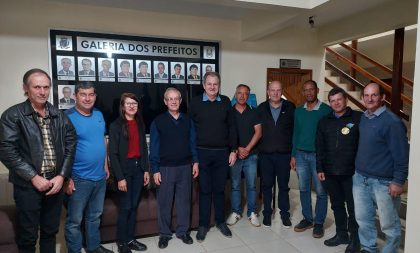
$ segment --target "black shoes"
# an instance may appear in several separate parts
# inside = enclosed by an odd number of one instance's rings
[[[198,242],[203,242],[205,240],[208,230],[208,228],[201,226],[200,226],[197,231],[196,238]]]
[[[338,234],[338,232],[335,236],[329,239],[324,241],[324,245],[331,247],[334,247],[343,244],[348,244],[349,242],[349,237],[347,233]]]
[[[281,217],[282,222],[283,226],[283,227],[288,228],[289,228],[293,225],[292,224],[289,217]]]
[[[219,223],[221,224],[217,224],[216,227],[225,237],[231,238],[232,236],[232,234],[230,230],[227,226],[226,223]]]
[[[350,237],[350,241],[347,247],[346,248],[345,253],[352,253],[359,252],[360,248],[360,243],[359,238],[357,233],[351,233]]]
[[[102,246],[100,246],[100,247],[92,251],[86,251],[89,253],[113,253],[113,251],[105,248]]]
[[[118,250],[118,252],[121,253],[132,253],[132,252],[128,246],[128,244],[126,243],[119,243],[117,244]]]
[[[145,244],[141,243],[140,242],[136,240],[132,240],[132,241],[128,243],[128,246],[130,250],[139,251],[145,251],[147,250],[147,246]]]
[[[264,216],[263,221],[263,226],[266,227],[271,227],[271,216]]]
[[[294,231],[297,232],[302,232],[313,227],[313,223],[305,219],[301,220],[294,228]]]
[[[313,237],[316,238],[322,238],[324,235],[324,229],[323,224],[315,224],[313,230]]]
[[[183,243],[191,245],[189,244],[193,244],[193,240],[189,234],[183,234],[185,235],[177,236],[177,238],[181,239]]]
[[[158,247],[161,249],[163,249],[167,247],[168,245],[168,243],[171,238],[172,237],[163,237],[163,236],[159,238]]]

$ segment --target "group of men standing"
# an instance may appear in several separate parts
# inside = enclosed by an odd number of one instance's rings
[[[346,93],[337,87],[328,93],[331,108],[316,97],[319,91],[316,82],[310,80],[303,84],[304,105],[296,109],[294,104],[282,98],[283,87],[279,81],[273,81],[267,87],[268,100],[255,108],[247,104],[250,88],[243,84],[238,85],[235,93],[236,103],[232,108],[230,98],[220,94],[220,75],[215,72],[207,72],[203,79],[204,93],[192,99],[188,115],[180,113],[181,93],[174,88],[169,88],[163,97],[169,111],[156,118],[151,127],[151,163],[154,180],[158,186],[159,223],[160,231],[159,248],[166,248],[171,237],[170,209],[174,194],[177,205],[177,237],[187,244],[194,243],[188,232],[191,179],[199,176],[199,225],[196,238],[199,242],[204,241],[210,226],[210,211],[213,202],[216,227],[224,236],[231,237],[232,233],[227,225],[233,225],[242,217],[240,185],[242,171],[245,175],[247,203],[247,216],[252,226],[260,226],[256,204],[256,183],[258,162],[261,172],[264,205],[262,225],[269,227],[272,221],[272,191],[276,178],[278,186],[278,206],[283,227],[291,228],[289,192],[290,169],[297,170],[303,219],[293,228],[297,233],[313,228],[313,238],[324,237],[324,225],[329,193],[336,224],[336,235],[323,243],[328,246],[347,244],[346,252],[377,252],[375,214],[377,208],[386,241],[383,252],[395,252],[399,245],[401,230],[398,216],[400,196],[408,171],[408,145],[405,128],[401,121],[383,105],[385,96],[380,86],[373,83],[366,86],[363,92],[363,98],[367,111],[362,114],[347,107]],[[47,102],[51,86],[51,80],[47,73],[39,69],[33,69],[24,74],[23,85],[27,100],[8,109],[2,114],[0,126],[0,159],[10,171],[10,180],[14,186],[14,197],[18,213],[18,233],[17,242],[20,252],[34,252],[39,230],[41,252],[55,252],[55,236],[58,231],[60,215],[65,192],[68,196],[65,235],[69,252],[80,252],[83,244],[81,224],[84,219],[86,251],[98,253],[111,252],[100,245],[99,227],[107,179],[109,175],[106,151],[105,124],[102,114],[93,108],[96,98],[95,89],[91,83],[80,83],[75,88],[76,106],[64,113]],[[225,219],[225,184],[230,173],[232,186],[231,199],[232,213]],[[317,196],[314,217],[311,202],[311,185],[315,188]],[[177,150],[164,143],[182,143]]]

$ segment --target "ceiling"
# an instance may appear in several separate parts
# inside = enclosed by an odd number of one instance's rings
[[[263,37],[291,26],[303,27],[309,28],[308,18],[313,15],[316,27],[322,26],[343,18],[371,8],[373,8],[393,0],[281,0],[116,0],[71,0],[72,4],[90,5],[134,10],[160,12],[163,13],[195,16],[217,18],[238,21],[242,23],[242,40],[257,40]],[[54,2],[63,2],[68,4],[69,0],[48,0]]]

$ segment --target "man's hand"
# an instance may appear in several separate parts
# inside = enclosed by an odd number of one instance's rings
[[[155,184],[158,185],[160,185],[161,181],[161,173],[159,172],[153,174]]]
[[[52,183],[52,188],[45,194],[47,195],[52,195],[58,193],[61,189],[63,185],[64,179],[64,177],[60,175],[58,175],[56,176],[50,180],[51,185]]]
[[[245,159],[249,154],[249,150],[247,150],[247,149],[243,147],[239,147],[238,150],[238,154],[240,159]]]
[[[125,179],[121,179],[123,180],[118,181],[118,190],[123,192],[127,192],[127,181]]]
[[[69,179],[65,185],[64,190],[67,195],[71,195],[76,189],[74,185],[74,181],[71,179]]]
[[[193,178],[196,178],[199,174],[199,165],[198,163],[194,163],[192,168],[192,172]]]
[[[290,166],[292,170],[296,170],[296,161],[295,157],[291,157],[290,164]]]
[[[144,172],[144,186],[148,185],[150,181],[150,177],[149,172]]]
[[[320,181],[325,181],[325,173],[321,172],[319,174],[318,172],[318,177]]]
[[[108,179],[110,175],[109,167],[107,163],[105,163],[104,170],[105,168],[106,178],[107,179]]]
[[[33,185],[38,191],[43,192],[50,189],[53,186],[51,182],[48,180],[38,175],[35,175],[31,180],[31,181]]]
[[[390,183],[388,191],[389,193],[392,197],[396,197],[400,195],[403,191],[403,187],[402,186],[391,183]]]
[[[236,152],[231,152],[229,156],[229,166],[231,167],[235,164],[237,157],[237,156]]]

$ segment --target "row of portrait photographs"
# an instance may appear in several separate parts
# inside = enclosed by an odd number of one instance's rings
[[[155,83],[168,83],[170,81],[175,84],[183,84],[186,79],[188,84],[200,84],[201,76],[201,71],[205,73],[215,71],[215,64],[207,63],[194,63],[176,62],[126,59],[117,59],[117,64],[118,72],[114,73],[114,58],[97,58],[97,60],[93,57],[77,57],[78,68],[77,72],[78,80],[83,81],[95,81],[98,76],[98,81],[105,82],[115,82],[116,76],[119,82],[130,82],[151,83],[153,78]],[[75,56],[57,56],[57,76],[58,80],[76,80],[76,72],[74,64]],[[95,63],[98,67],[98,73],[95,72]],[[152,76],[151,70],[152,62],[154,72]],[[135,68],[134,73],[132,68]]]

